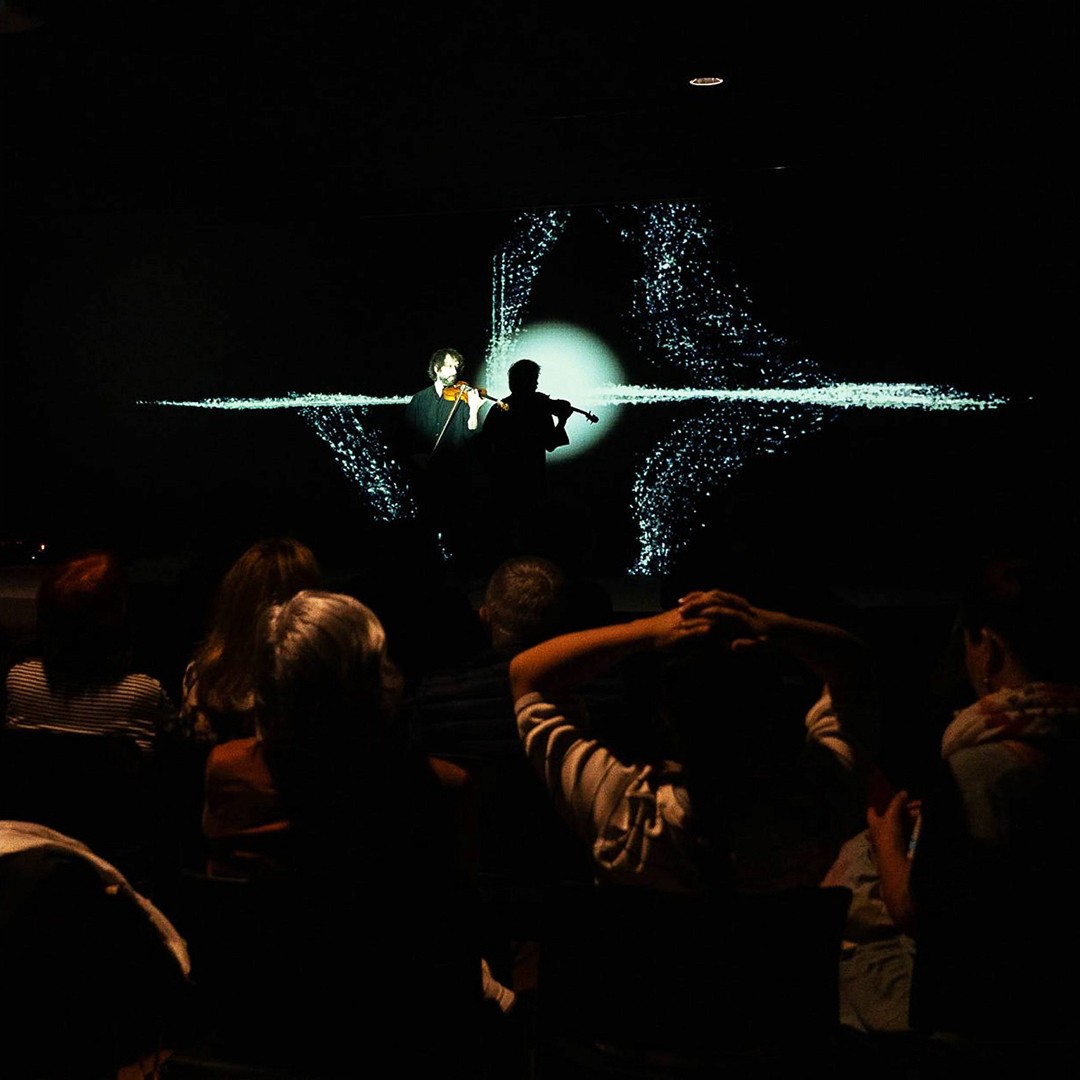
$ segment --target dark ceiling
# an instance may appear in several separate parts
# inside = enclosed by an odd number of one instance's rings
[[[822,187],[872,185],[989,173],[1025,178],[1025,191],[1066,163],[1074,104],[1074,4],[1001,3],[788,5],[765,2],[628,4],[463,2],[450,5],[240,2],[202,4],[69,1],[23,5],[42,12],[41,27],[0,35],[5,200],[28,210],[192,209],[288,204],[300,212],[326,205],[375,214],[713,196],[765,184],[778,169]],[[722,87],[696,90],[686,83],[693,74],[721,74]]]

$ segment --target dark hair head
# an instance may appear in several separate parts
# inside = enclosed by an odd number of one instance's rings
[[[260,541],[248,548],[230,567],[219,586],[209,633],[196,658],[199,699],[206,705],[221,709],[246,707],[252,684],[252,673],[257,645],[257,623],[260,613],[269,605],[280,603],[302,589],[317,587],[322,584],[322,575],[314,555],[308,547],[292,538],[273,538]]]
[[[822,798],[814,780],[815,771],[808,758],[805,716],[821,688],[790,657],[767,648],[732,652],[725,639],[709,639],[670,660],[662,676],[662,709],[671,741],[669,756],[683,766],[682,779],[691,797],[694,831],[708,839],[710,852],[734,851],[736,880],[756,883],[789,874],[808,880],[819,880],[829,865],[820,855],[858,829],[858,817],[844,818],[838,812],[839,800]],[[732,866],[705,864],[714,880],[722,881]]]
[[[534,389],[540,373],[540,365],[530,359],[520,359],[510,366],[508,373],[508,383],[511,393]]]
[[[307,546],[292,538],[269,538],[253,544],[231,566],[222,581],[216,601],[215,625],[224,625],[233,617],[248,623],[266,605],[280,603],[301,589],[318,587],[322,580],[321,572],[313,553]]]
[[[1080,680],[1080,556],[1072,552],[1040,552],[1035,554],[986,557],[980,561],[970,576],[960,604],[960,625],[974,638],[984,629],[991,629],[1005,641],[1033,679],[1076,683]]]
[[[108,552],[91,552],[64,560],[46,574],[37,591],[37,617],[45,664],[48,670],[75,675],[90,675],[121,667],[126,653],[126,624],[128,584],[126,571],[115,555]]]
[[[532,556],[519,556],[504,561],[493,573],[487,585],[484,604],[494,643],[501,646],[512,645],[522,648],[541,641],[559,631],[565,614],[565,582],[561,569],[549,559]]]
[[[448,355],[452,357],[456,364],[459,377],[464,369],[464,360],[462,355],[458,350],[451,348],[440,348],[433,353],[428,363],[427,371],[429,379],[434,380],[437,371],[442,365],[444,357]]]

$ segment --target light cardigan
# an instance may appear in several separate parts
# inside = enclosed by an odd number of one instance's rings
[[[81,842],[39,824],[8,820],[0,821],[0,858],[15,856],[28,851],[49,851],[80,860],[91,867],[100,881],[102,891],[108,895],[123,898],[143,915],[154,927],[163,945],[171,954],[185,979],[190,975],[191,967],[187,946],[171,923],[153,903],[135,890],[115,867],[95,854]]]

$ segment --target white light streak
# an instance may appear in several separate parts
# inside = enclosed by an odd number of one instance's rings
[[[1004,406],[1008,399],[996,395],[974,396],[952,388],[910,383],[854,383],[846,382],[807,387],[778,387],[755,389],[724,389],[659,387],[635,385],[600,386],[578,395],[583,406],[644,405],[700,401],[779,403],[826,406],[835,409],[916,409],[938,411],[986,410]],[[410,396],[376,396],[360,394],[330,393],[326,394],[292,394],[275,398],[210,398],[195,400],[142,401],[138,404],[219,410],[328,409],[346,407],[404,406]]]
[[[192,400],[175,400],[141,401],[136,403],[175,407],[238,411],[380,406],[389,405],[403,406],[409,402],[411,396],[375,396],[363,394],[331,393],[291,393],[281,397],[252,398],[234,397],[221,397]]]

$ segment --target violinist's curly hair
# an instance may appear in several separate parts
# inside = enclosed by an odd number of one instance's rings
[[[433,353],[428,363],[428,377],[433,381],[439,367],[441,367],[443,358],[447,355],[450,355],[456,363],[458,377],[462,376],[465,366],[465,362],[461,353],[455,349],[451,348],[440,348]]]

